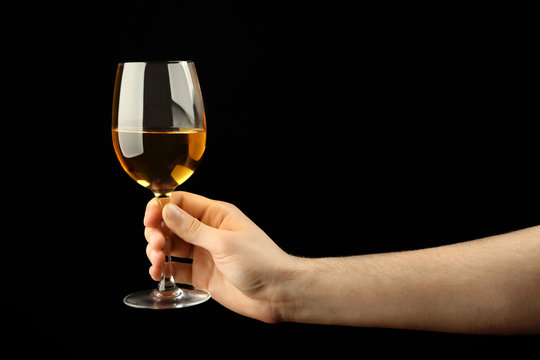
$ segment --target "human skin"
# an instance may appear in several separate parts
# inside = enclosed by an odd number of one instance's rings
[[[540,226],[476,240],[420,250],[334,258],[301,258],[286,253],[234,205],[185,192],[174,192],[168,205],[162,206],[155,198],[148,203],[145,215],[145,236],[148,242],[147,255],[151,262],[150,275],[155,280],[159,280],[165,255],[163,249],[165,242],[161,221],[178,236],[172,241],[172,256],[193,258],[193,264],[172,263],[175,282],[192,284],[196,287],[209,290],[215,300],[234,312],[270,323],[285,321],[308,323],[411,329],[464,333],[540,333]]]

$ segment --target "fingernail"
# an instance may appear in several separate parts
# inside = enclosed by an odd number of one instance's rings
[[[168,218],[173,221],[177,221],[181,219],[182,215],[182,210],[180,210],[180,208],[173,204],[167,204],[164,210],[165,214],[164,215]]]

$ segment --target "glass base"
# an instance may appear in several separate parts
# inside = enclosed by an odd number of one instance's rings
[[[171,309],[187,307],[199,304],[204,302],[210,298],[210,294],[207,290],[199,289],[177,288],[171,291],[161,291],[153,289],[135,292],[126,296],[123,301],[126,305],[137,308],[156,309]]]

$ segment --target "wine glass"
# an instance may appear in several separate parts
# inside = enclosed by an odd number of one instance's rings
[[[172,192],[192,175],[201,160],[206,144],[206,122],[202,97],[194,62],[190,61],[154,61],[152,62],[125,62],[118,65],[114,90],[112,124],[112,135],[115,152],[124,170],[139,184],[151,190],[157,198],[162,207],[169,202]],[[162,309],[179,308],[199,304],[210,298],[210,294],[207,290],[177,286],[173,277],[170,250],[174,234],[161,222],[162,229],[166,239],[164,250],[166,254],[160,281],[156,289],[140,291],[127,295],[124,299],[125,304],[138,308]]]

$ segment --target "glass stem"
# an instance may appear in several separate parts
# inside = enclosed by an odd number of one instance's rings
[[[162,292],[177,292],[179,289],[176,284],[173,274],[171,259],[172,237],[176,236],[165,224],[162,220],[160,225],[165,238],[164,251],[165,255],[165,259],[162,265],[162,269],[161,278],[157,287],[157,291]],[[170,200],[170,198],[166,196],[157,197],[162,209]]]

